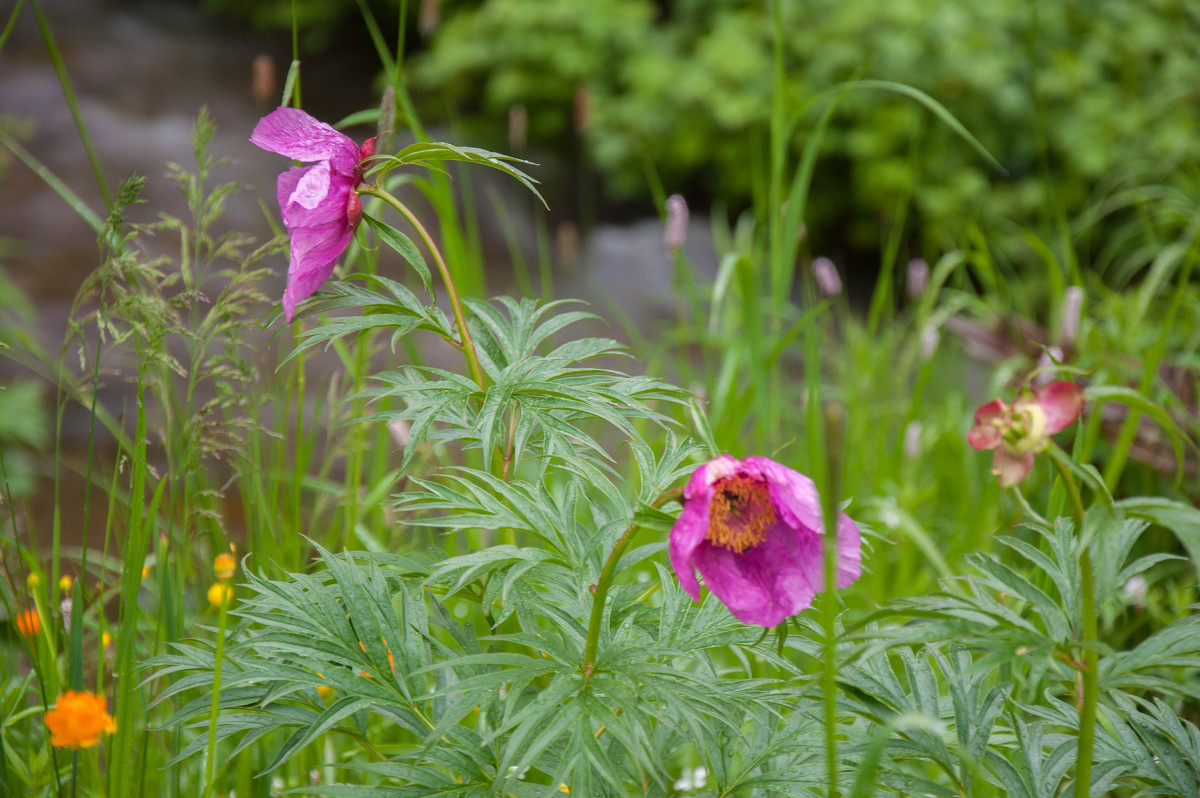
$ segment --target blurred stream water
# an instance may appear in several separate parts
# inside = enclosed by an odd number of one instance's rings
[[[42,3],[72,81],[82,115],[111,190],[132,173],[150,177],[141,205],[127,214],[134,222],[153,222],[161,211],[186,218],[187,208],[176,186],[164,177],[169,161],[192,170],[191,129],[199,108],[206,106],[219,127],[209,153],[231,161],[217,170],[210,184],[235,180],[254,187],[231,198],[216,233],[235,228],[264,239],[271,234],[258,198],[274,211],[274,182],[282,160],[258,150],[246,140],[257,119],[276,104],[274,100],[256,102],[251,93],[252,61],[265,54],[276,64],[276,97],[290,61],[290,37],[281,33],[250,33],[226,27],[186,0],[46,0]],[[38,339],[53,357],[59,352],[75,291],[99,262],[95,233],[38,176],[0,147],[0,264],[38,309]],[[11,37],[0,52],[0,112],[24,146],[102,217],[102,198],[31,7],[26,3]],[[623,226],[597,224],[569,259],[574,267],[556,269],[555,295],[588,299],[602,316],[618,313],[643,329],[671,314],[670,273],[657,218]],[[305,61],[302,74],[305,108],[319,118],[332,121],[375,103],[373,64],[361,58],[344,58],[333,52]],[[497,189],[506,200],[520,190],[508,178],[487,176],[473,180],[491,291],[515,293],[507,244],[484,192]],[[83,462],[88,432],[87,413],[75,406],[64,417],[63,447],[69,459]],[[715,270],[715,257],[705,223],[694,215],[686,247],[691,261],[708,274]],[[63,479],[66,538],[75,540],[82,521],[79,476]],[[99,396],[115,415],[132,414],[132,384],[110,380]],[[44,472],[30,507],[31,524],[49,521],[52,483]],[[513,219],[529,262],[536,263],[537,242],[531,217]],[[179,244],[166,237],[146,242],[147,256],[174,254]],[[286,260],[280,256],[270,264],[278,276],[265,288],[273,298],[282,292]],[[0,357],[0,382],[24,375],[12,363]],[[98,463],[112,463],[113,444],[101,437]],[[530,171],[544,183],[572,179],[534,168]],[[44,393],[48,412],[52,412],[52,385]],[[276,343],[268,361],[278,359],[280,344]],[[261,341],[265,351],[271,331],[262,332]],[[624,337],[615,327],[600,334]],[[370,131],[347,131],[361,140]]]

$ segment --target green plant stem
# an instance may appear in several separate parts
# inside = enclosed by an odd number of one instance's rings
[[[454,282],[448,267],[440,251],[429,232],[409,208],[384,189],[374,186],[364,186],[359,189],[359,194],[368,194],[384,200],[402,215],[416,230],[431,252],[439,270],[449,298],[461,340],[451,342],[454,346],[462,351],[466,357],[472,378],[482,390],[485,385],[483,373]]]
[[[112,209],[112,199],[103,170],[81,115],[71,82],[59,49],[48,22],[41,8],[40,0],[31,0],[31,6],[34,12],[42,38],[55,69],[66,100],[80,136],[106,208]]]
[[[218,629],[214,655],[213,684],[207,732],[207,748],[205,762],[205,783],[204,798],[212,795],[214,788],[214,774],[217,724],[219,713],[222,665],[227,623],[227,609],[232,597],[223,592],[220,597],[218,624]],[[222,581],[222,591],[228,587],[232,592],[232,584]]]
[[[1068,492],[1075,517],[1076,531],[1082,543],[1079,556],[1082,622],[1082,701],[1080,709],[1080,723],[1075,776],[1075,798],[1088,798],[1094,743],[1094,731],[1098,686],[1098,658],[1095,646],[1097,635],[1097,621],[1094,603],[1094,584],[1092,563],[1087,541],[1083,539],[1085,510],[1077,484],[1067,467],[1056,458],[1054,458]]]
[[[821,486],[820,497],[823,526],[823,589],[822,594],[823,658],[822,686],[828,783],[827,794],[832,798],[840,795],[837,784],[837,739],[836,630],[837,608],[835,592],[839,550],[838,546],[839,502],[842,456],[845,431],[845,412],[840,404],[830,403],[825,410],[825,484]]]
[[[616,573],[616,566],[623,552],[639,526],[635,521],[629,525],[613,547],[603,567],[593,592],[593,602],[583,660],[583,674],[586,679],[593,674],[607,594]],[[680,491],[672,491],[656,499],[650,506],[656,508],[671,499],[679,497]]]

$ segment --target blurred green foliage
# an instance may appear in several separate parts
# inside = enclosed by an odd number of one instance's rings
[[[871,91],[845,95],[830,132],[815,185],[809,230],[820,230],[822,219],[851,219],[846,244],[878,242],[878,223],[910,191],[926,244],[938,248],[952,245],[964,214],[1027,224],[1062,212],[1070,216],[1118,181],[1153,182],[1200,155],[1200,69],[1200,6],[1176,0],[1039,3],[1014,0],[980,4],[969,0],[816,0],[784,4],[786,91],[797,113],[809,98],[855,76],[902,82],[924,91],[946,105],[1004,164],[1008,175],[999,175],[909,99]],[[709,0],[654,3],[647,0],[490,0],[484,3],[452,5],[430,48],[413,64],[420,87],[440,97],[450,96],[466,118],[494,131],[515,103],[528,107],[533,142],[561,135],[572,123],[577,88],[585,85],[592,98],[583,132],[595,163],[618,194],[644,191],[643,161],[649,158],[670,187],[689,184],[734,204],[746,202],[756,178],[753,157],[764,149],[772,86],[771,19],[769,3]],[[797,153],[816,116],[812,107],[799,125],[792,145]]]
[[[796,122],[792,153],[797,156],[830,90],[855,76],[899,82],[922,90],[941,102],[999,158],[1007,173],[998,172],[911,99],[879,91],[844,94],[822,152],[807,221],[816,245],[832,251],[875,249],[900,203],[911,201],[910,223],[926,256],[962,244],[964,216],[982,222],[1004,250],[1016,253],[1016,231],[999,220],[1047,230],[1112,192],[1132,184],[1153,184],[1200,157],[1200,4],[1186,0],[1077,0],[1048,4],[1019,0],[979,3],[969,0],[811,0],[783,4],[785,90]],[[404,13],[414,98],[427,121],[451,118],[484,146],[502,147],[510,108],[525,107],[530,145],[536,150],[574,151],[581,140],[612,198],[646,197],[648,165],[670,190],[684,190],[696,205],[715,199],[736,208],[747,206],[762,180],[772,93],[772,8],[769,0],[486,0],[482,2],[295,0],[302,39],[312,49],[329,44],[337,22],[356,29],[361,8],[369,8],[387,31]],[[207,0],[209,5],[264,25],[291,26],[292,0],[245,4],[228,0]]]

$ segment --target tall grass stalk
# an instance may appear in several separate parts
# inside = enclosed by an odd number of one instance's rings
[[[41,7],[41,0],[29,0],[35,15],[44,44],[54,66],[57,78],[62,88],[82,145],[85,151],[99,190],[106,208],[111,209],[113,201],[99,158],[96,152],[86,125],[82,117],[67,69],[48,21]]]

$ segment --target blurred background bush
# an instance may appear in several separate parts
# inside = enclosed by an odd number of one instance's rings
[[[1001,253],[1036,260],[1021,242],[1020,228],[1053,230],[1130,186],[1159,184],[1184,171],[1194,175],[1200,152],[1200,4],[1186,0],[1075,0],[1047,4],[1024,0],[812,0],[784,4],[786,88],[798,113],[814,95],[857,76],[909,84],[942,102],[1003,164],[1006,174],[997,171],[911,99],[878,91],[845,95],[821,153],[807,220],[814,249],[873,264],[898,204],[908,203],[909,249],[927,256],[962,244],[968,221],[977,222]],[[649,210],[648,169],[659,176],[668,191],[683,191],[696,208],[716,200],[735,211],[749,206],[764,168],[772,82],[772,16],[767,0],[487,0],[483,2],[296,0],[307,48],[346,47],[343,31],[361,31],[360,10],[368,6],[387,31],[404,12],[409,39],[408,73],[421,114],[428,120],[452,121],[484,146],[506,149],[510,114],[523,115],[532,152],[585,157],[598,174],[600,198],[607,206]],[[210,6],[260,25],[290,26],[292,0],[245,4],[237,0],[207,0]],[[1082,245],[1098,253],[1113,245],[1103,228],[1077,222],[1074,232]],[[820,110],[815,104],[800,120],[792,148],[798,153]],[[1137,214],[1134,200],[1121,210]]]

